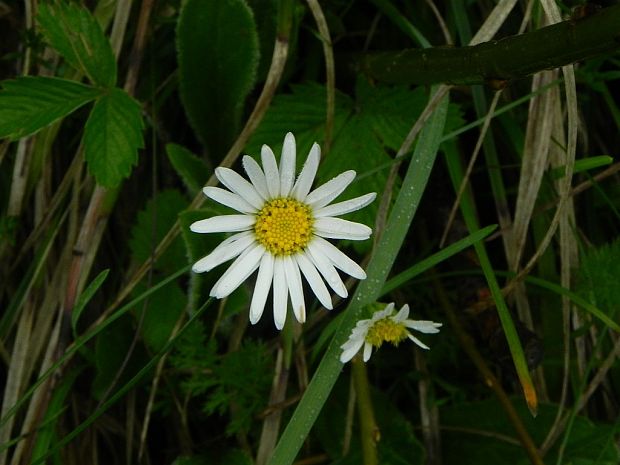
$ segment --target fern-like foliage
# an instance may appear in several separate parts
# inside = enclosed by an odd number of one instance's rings
[[[214,414],[225,415],[230,411],[230,419],[226,428],[226,435],[233,435],[240,431],[249,432],[253,418],[266,407],[271,383],[271,373],[273,373],[272,358],[264,343],[246,339],[238,350],[218,355],[215,339],[207,339],[204,325],[196,325],[187,331],[170,360],[172,365],[182,374],[181,388],[194,397],[200,396],[203,411],[209,415]]]

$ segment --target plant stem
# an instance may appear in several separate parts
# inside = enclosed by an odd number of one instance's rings
[[[363,461],[363,465],[378,465],[377,444],[380,439],[380,432],[375,419],[372,401],[370,395],[370,388],[366,366],[358,355],[352,361],[352,374],[354,382],[360,425],[360,431],[362,447]]]
[[[395,52],[379,52],[367,55],[357,63],[360,69],[374,78],[384,82],[406,84],[432,84],[436,83],[459,84],[479,84],[483,83],[505,85],[507,81],[524,77],[542,70],[555,68],[620,49],[620,35],[617,28],[620,23],[620,5],[615,5],[585,18],[577,20],[572,19],[527,33],[465,47],[436,47],[424,49],[411,49]]]

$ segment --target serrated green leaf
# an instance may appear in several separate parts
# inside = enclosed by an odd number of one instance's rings
[[[117,73],[115,57],[110,44],[97,21],[87,9],[77,4],[59,1],[52,3],[40,3],[37,18],[46,41],[60,53],[70,65],[84,73],[91,82],[107,87],[112,87],[116,84]]]
[[[199,192],[206,183],[208,179],[209,175],[208,169],[203,160],[184,147],[176,144],[167,144],[166,149],[170,161],[177,173],[179,175],[190,192],[195,193]]]
[[[99,184],[105,187],[115,187],[131,173],[131,167],[137,163],[137,150],[143,146],[142,130],[143,126],[140,105],[123,90],[115,88],[98,99],[86,123],[83,139],[85,150],[85,157],[89,170]]]
[[[98,89],[73,81],[55,78],[41,77],[20,77],[14,80],[3,81],[0,93],[0,138],[8,137],[14,140],[34,133],[71,113],[97,97],[101,93]]]
[[[218,1],[188,0],[182,8],[177,29],[177,39],[181,96],[184,107],[194,131],[215,158],[221,157],[232,143],[239,130],[244,102],[246,97],[254,85],[259,54],[258,38],[252,13],[244,0],[222,0]]]
[[[71,314],[71,324],[74,335],[76,333],[77,323],[82,312],[86,306],[86,305],[92,298],[96,292],[108,276],[110,270],[106,269],[101,272],[97,276],[87,287],[78,298]]]
[[[291,94],[280,94],[276,95],[263,120],[246,145],[246,153],[258,158],[262,144],[268,144],[279,158],[285,133],[290,131],[295,135],[297,148],[298,158],[300,160],[307,155],[313,143],[322,141],[324,137],[324,132],[326,109],[326,90],[324,86],[314,83],[299,85],[293,85]],[[350,97],[340,92],[336,92],[334,127],[334,134],[338,134],[340,130],[355,109],[354,102]]]
[[[202,409],[209,413],[219,412],[225,414],[233,402],[235,405],[235,412],[226,428],[226,434],[232,435],[240,431],[249,431],[252,421],[265,406],[265,400],[268,396],[271,381],[271,375],[273,360],[265,344],[246,339],[239,349],[225,354],[220,359],[219,363],[214,366],[212,377],[215,381],[215,386],[210,392]],[[248,380],[253,380],[249,384]]]
[[[352,169],[357,171],[358,177],[337,200],[339,201],[373,192],[381,193],[384,189],[389,171],[389,165],[392,160],[387,154],[381,142],[373,132],[369,121],[365,117],[350,118],[334,140],[330,154],[325,158],[317,177],[317,185],[324,183],[343,172]],[[375,201],[367,207],[350,214],[346,218],[369,225],[374,224],[379,202]],[[370,241],[358,244],[367,248],[371,246]],[[378,167],[387,165],[386,169],[375,171]],[[372,175],[365,176],[365,172],[372,172]]]
[[[187,208],[187,201],[177,190],[164,190],[155,195],[152,199],[148,201],[144,209],[138,213],[136,222],[131,229],[131,236],[129,244],[133,260],[142,263],[149,259],[153,250],[177,221],[179,213]],[[187,262],[185,250],[181,239],[177,238],[158,259],[155,265],[157,270],[168,272],[175,270]]]
[[[581,265],[577,271],[576,292],[588,301],[602,310],[612,319],[617,315],[620,308],[620,289],[617,284],[620,278],[620,240],[617,239],[609,243],[596,248],[587,249],[581,258]]]
[[[366,79],[359,78],[356,84],[356,94],[360,107],[363,119],[367,120],[373,131],[385,146],[396,152],[399,148],[414,123],[426,104],[428,99],[425,89],[419,87],[413,90],[405,86],[385,86],[381,85],[371,86]]]

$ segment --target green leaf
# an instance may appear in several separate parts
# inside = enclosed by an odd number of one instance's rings
[[[21,77],[14,80],[3,81],[0,93],[0,138],[8,137],[14,140],[34,133],[71,113],[100,95],[100,90],[72,81],[55,78],[39,77]]]
[[[481,465],[503,463],[530,463],[522,446],[518,443],[515,431],[495,398],[480,401],[463,403],[443,407],[440,412],[442,425],[446,427],[442,435],[442,447],[444,463],[457,463],[465,465]],[[576,416],[569,435],[564,454],[566,461],[561,463],[612,465],[617,463],[620,457],[613,440],[615,434],[613,425],[595,424],[583,416]],[[553,424],[557,409],[557,405],[541,404],[538,416],[534,419],[527,411],[520,399],[514,399],[513,404],[525,428],[537,444],[542,443]],[[558,444],[545,456],[545,463],[557,463],[557,454]]]
[[[221,357],[219,363],[215,365],[211,376],[215,382],[214,388],[210,390],[203,408],[208,413],[218,412],[222,414],[226,413],[233,403],[235,406],[235,411],[226,428],[226,434],[232,435],[240,431],[249,431],[252,422],[265,406],[265,401],[268,397],[271,383],[271,373],[273,369],[272,359],[265,344],[246,339],[239,349],[227,353]],[[252,380],[251,384],[247,380]]]
[[[183,104],[190,122],[197,135],[210,152],[220,158],[229,147],[238,133],[245,99],[254,85],[259,55],[258,37],[252,13],[244,0],[188,0],[182,8],[177,29],[177,39],[180,81],[180,91]]]
[[[38,21],[46,41],[62,55],[69,64],[84,73],[92,82],[105,87],[113,87],[116,82],[117,73],[115,57],[110,44],[97,21],[89,11],[75,3],[60,1],[52,3],[43,3],[39,5]]]
[[[602,154],[601,156],[597,156],[576,160],[573,169],[574,174],[585,171],[587,171],[611,164],[613,162],[613,158]],[[550,172],[550,176],[552,180],[557,180],[563,178],[565,174],[565,166],[563,165],[553,168]]]
[[[261,123],[248,142],[246,149],[247,153],[258,158],[262,144],[267,144],[273,149],[277,157],[279,157],[285,134],[290,131],[295,134],[298,158],[298,164],[307,155],[313,143],[323,141],[324,133],[326,106],[326,91],[325,86],[314,83],[299,85],[293,85],[291,94],[279,94],[275,96]],[[335,105],[334,134],[338,134],[355,109],[355,102],[347,95],[336,91]]]
[[[144,262],[150,258],[153,250],[177,221],[179,213],[187,208],[187,202],[181,193],[175,190],[164,190],[155,195],[152,199],[148,201],[144,209],[138,213],[136,222],[131,229],[131,237],[129,242],[132,258],[140,263]],[[157,270],[168,272],[176,269],[187,261],[186,253],[181,239],[177,237],[162,255],[158,259],[155,266]]]
[[[98,99],[86,123],[83,139],[85,150],[85,156],[89,170],[99,184],[105,187],[116,187],[124,177],[129,176],[132,166],[137,163],[137,150],[143,146],[142,130],[143,126],[140,105],[123,90],[114,88]]]
[[[478,231],[477,231],[458,241],[440,250],[434,254],[415,264],[403,271],[386,282],[381,294],[383,296],[395,290],[416,276],[458,253],[470,246],[485,238],[492,232],[497,229],[497,225],[490,225]]]
[[[157,352],[162,349],[169,339],[176,324],[187,305],[187,296],[181,289],[178,284],[173,282],[155,292],[148,302],[141,329],[142,335],[146,346],[153,351]],[[137,296],[146,288],[137,288]],[[142,307],[138,307],[138,311],[142,312]]]
[[[620,289],[617,284],[620,276],[620,240],[616,239],[610,243],[594,248],[587,249],[581,258],[581,265],[577,271],[576,288],[576,293],[582,296],[592,304],[603,310],[609,317],[614,318],[620,309]]]
[[[86,306],[86,305],[92,298],[96,292],[108,276],[110,270],[106,269],[101,272],[87,287],[78,298],[71,315],[71,324],[74,335],[76,333],[77,323],[82,312]]]
[[[179,175],[190,192],[195,193],[199,192],[206,183],[209,177],[208,169],[204,161],[183,146],[171,143],[165,146],[170,161],[177,173]]]
[[[265,80],[272,60],[272,54],[277,31],[278,5],[279,0],[247,0],[248,3],[253,12],[259,39],[260,57],[257,73],[257,80],[260,82]]]

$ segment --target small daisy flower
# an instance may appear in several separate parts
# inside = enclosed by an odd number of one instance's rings
[[[375,199],[377,193],[370,193],[353,199],[331,204],[356,177],[355,170],[347,171],[311,191],[320,160],[320,147],[315,142],[299,175],[295,180],[296,158],[296,146],[293,134],[289,133],[285,136],[279,168],[271,147],[263,144],[261,152],[262,168],[252,157],[244,156],[242,162],[249,181],[231,169],[220,167],[215,170],[216,177],[228,190],[216,187],[204,187],[203,192],[210,199],[236,210],[239,214],[217,216],[195,222],[190,227],[191,231],[201,233],[234,232],[208,255],[195,263],[192,268],[195,273],[206,272],[227,261],[236,258],[209,292],[212,297],[221,298],[228,296],[258,269],[258,274],[250,306],[249,318],[252,324],[258,322],[262,315],[270,289],[273,284],[273,308],[275,325],[279,330],[284,326],[289,296],[296,319],[303,323],[306,318],[302,275],[322,305],[329,310],[333,308],[330,294],[325,283],[339,296],[346,299],[348,292],[336,268],[357,279],[366,279],[366,274],[361,267],[326,239],[367,240],[373,231],[368,226],[336,217],[365,207]]]
[[[343,363],[349,362],[364,345],[363,356],[364,363],[368,361],[371,355],[373,347],[378,348],[385,342],[390,342],[396,346],[407,337],[424,350],[430,348],[410,333],[409,328],[424,333],[438,333],[442,324],[428,321],[408,319],[409,313],[409,307],[406,303],[394,316],[395,303],[390,303],[383,310],[375,312],[371,319],[360,320],[353,329],[346,343],[341,346],[343,350],[339,360]]]

